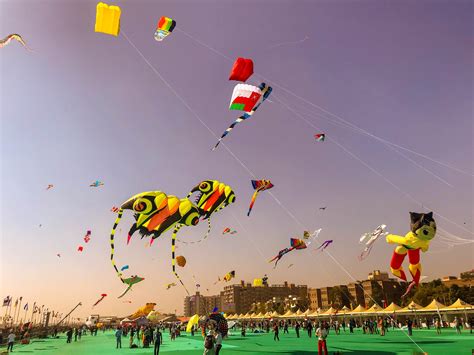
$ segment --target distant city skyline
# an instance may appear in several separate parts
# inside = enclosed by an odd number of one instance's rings
[[[439,233],[421,258],[423,273],[429,281],[436,275],[452,275],[474,267],[473,223],[472,4],[466,1],[422,2],[377,0],[314,2],[288,0],[245,2],[239,7],[234,1],[115,1],[121,8],[120,33],[118,37],[93,32],[97,1],[5,1],[0,2],[2,38],[10,33],[21,34],[31,51],[14,42],[0,49],[1,91],[1,133],[0,293],[43,304],[64,314],[81,301],[76,315],[82,318],[92,313],[125,315],[147,302],[155,302],[161,312],[183,311],[184,290],[171,271],[171,231],[165,233],[149,247],[136,235],[127,246],[127,232],[133,222],[132,212],[126,211],[115,237],[115,258],[119,267],[130,265],[124,273],[146,278],[120,299],[116,298],[125,290],[110,262],[110,232],[117,214],[110,210],[138,192],[159,190],[182,198],[202,179],[217,179],[233,187],[237,201],[212,217],[212,230],[205,242],[192,244],[177,243],[176,254],[186,256],[187,265],[177,270],[189,291],[209,289],[211,294],[225,285],[215,281],[233,269],[237,280],[252,280],[267,274],[272,285],[288,280],[313,287],[343,284],[366,277],[368,270],[388,270],[393,247],[380,238],[365,261],[357,259],[363,248],[358,238],[383,223],[392,234],[405,235],[410,227],[409,211],[434,210]],[[252,118],[240,123],[215,151],[211,151],[219,136],[240,113],[228,109],[235,82],[227,80],[235,57],[253,58],[255,73],[247,83],[258,84],[264,80],[274,91]],[[322,227],[320,236],[308,249],[292,251],[283,257],[276,268],[267,261],[289,245],[289,240]],[[160,43],[153,38],[159,17],[167,16],[177,21],[173,33]],[[260,194],[249,217],[247,213],[253,192],[253,179],[270,179],[275,187]],[[178,240],[197,241],[207,232],[206,220],[197,226],[180,228]],[[433,159],[427,159],[400,148],[384,144],[385,140]],[[314,250],[325,240],[334,240],[324,252]],[[325,141],[315,141],[314,134],[325,133]],[[95,307],[91,306],[105,292],[108,296]],[[238,233],[221,235],[225,227]],[[97,179],[105,185],[89,187]],[[90,229],[90,242],[82,240]],[[357,126],[378,138],[361,133]],[[167,290],[166,285],[174,282],[178,285]]]

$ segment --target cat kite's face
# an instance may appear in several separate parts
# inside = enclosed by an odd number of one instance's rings
[[[199,194],[196,197],[195,202],[200,212],[201,216],[204,216],[204,219],[209,218],[214,211],[221,209],[234,202],[235,202],[235,194],[230,186],[224,184],[216,180],[207,180],[202,182],[192,189],[189,196],[196,192]]]
[[[436,227],[437,229],[436,223],[433,217],[433,213],[432,212],[425,214],[421,213],[410,212],[411,222],[411,231],[417,235],[417,237],[423,240],[430,240],[434,238],[436,233]]]

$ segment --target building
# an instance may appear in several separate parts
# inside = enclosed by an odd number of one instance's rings
[[[289,284],[285,282],[281,285],[266,285],[258,287],[254,287],[251,283],[246,283],[242,280],[241,283],[223,287],[225,291],[221,292],[222,306],[222,311],[230,313],[236,313],[240,314],[249,312],[252,308],[254,304],[263,304],[273,300],[279,300],[291,297],[292,299],[296,298],[299,300],[308,300],[308,287],[305,285],[301,285]]]
[[[317,288],[309,288],[308,291],[308,297],[310,310],[314,311],[315,310],[322,307],[321,290]]]
[[[195,295],[191,296],[186,296],[184,302],[184,313],[186,317],[189,317],[196,314],[201,315],[205,315],[211,313],[216,307],[219,311],[222,310],[221,295],[205,296],[201,295],[198,290]]]
[[[470,278],[468,273],[461,273],[461,278],[458,278],[454,276],[446,276],[441,279],[441,282],[448,288],[454,285],[456,285],[460,287],[465,287],[463,286],[472,287],[474,284],[474,279]]]

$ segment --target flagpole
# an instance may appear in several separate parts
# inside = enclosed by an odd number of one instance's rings
[[[16,322],[15,320],[14,324],[18,323],[20,314],[21,307],[22,301],[22,297],[20,297],[19,300],[19,304],[17,309]]]
[[[34,302],[33,306],[32,313],[30,321],[33,325],[33,317],[35,313],[36,302]]]

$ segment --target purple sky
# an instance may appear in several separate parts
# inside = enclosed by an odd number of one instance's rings
[[[146,302],[156,302],[160,311],[182,310],[183,288],[177,287],[165,292],[164,284],[175,281],[170,264],[170,233],[166,233],[148,249],[138,237],[127,247],[125,233],[133,221],[127,212],[115,245],[118,265],[130,264],[130,272],[147,278],[126,297],[134,302],[126,305],[116,298],[123,288],[109,262],[109,233],[116,216],[108,210],[141,191],[158,190],[182,197],[199,181],[213,177],[233,187],[238,201],[213,217],[214,230],[207,242],[188,246],[180,245],[176,252],[186,256],[189,265],[179,271],[188,288],[193,289],[193,276],[214,295],[223,285],[213,285],[217,277],[235,268],[238,280],[251,280],[268,272],[271,284],[287,280],[316,287],[351,282],[351,278],[328,256],[310,249],[287,254],[275,271],[267,261],[303,230],[287,211],[308,229],[324,228],[320,240],[334,239],[330,252],[356,279],[362,279],[373,269],[387,270],[393,247],[380,240],[367,260],[359,262],[359,236],[384,222],[392,233],[404,235],[409,229],[408,211],[423,209],[334,143],[334,139],[417,200],[460,225],[468,231],[437,217],[438,226],[460,237],[472,239],[473,194],[472,55],[472,3],[468,1],[187,1],[121,1],[121,35],[117,38],[94,32],[96,1],[3,1],[1,5],[1,37],[14,32],[21,34],[34,52],[27,52],[17,42],[1,49],[1,297],[11,294],[65,311],[81,300],[85,305],[76,315],[97,312],[124,315]],[[234,83],[227,80],[232,63],[189,38],[181,30],[232,59],[241,56],[254,59],[256,73],[272,81],[274,92],[252,119],[237,126],[223,142],[259,178],[270,178],[275,186],[272,191],[284,209],[267,192],[260,193],[250,217],[245,216],[252,193],[249,173],[221,146],[214,152],[209,151],[217,140],[160,80],[123,36],[123,32],[215,134],[220,135],[239,113],[227,110]],[[473,244],[450,248],[435,239],[430,253],[422,255],[423,273],[430,278],[459,273],[473,267]],[[284,88],[378,136],[469,172],[465,175],[405,152],[409,157],[451,184],[452,188],[369,137],[335,125],[314,108],[287,93]],[[176,19],[177,28],[163,43],[155,42],[153,35],[158,19],[164,15]],[[205,222],[199,226],[182,228],[179,237],[196,241],[206,232]],[[110,296],[93,311],[90,307],[103,291]],[[285,102],[320,130],[310,126],[280,103]],[[237,228],[237,236],[220,236],[223,227]],[[325,143],[314,142],[313,134],[324,131],[328,137]],[[91,189],[88,185],[98,178],[106,183],[101,189]],[[88,228],[92,230],[92,242],[84,245],[82,238]],[[86,248],[82,254],[75,251],[81,243]],[[44,191],[50,182],[55,188]]]

